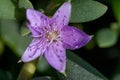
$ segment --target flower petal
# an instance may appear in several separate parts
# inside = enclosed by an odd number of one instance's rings
[[[47,17],[48,16],[46,16],[40,12],[37,11],[32,9],[27,9],[26,14],[27,18],[29,21],[31,26],[34,27],[41,27],[39,28],[46,26],[48,24],[49,20]]]
[[[54,21],[53,25],[56,30],[57,27],[58,31],[60,29],[62,29],[62,27],[65,27],[63,26],[68,25],[69,20],[71,12],[71,3],[70,2],[66,2],[57,10],[52,19]]]
[[[32,34],[32,36],[37,37],[43,36],[42,35],[43,31],[41,29],[32,27],[30,24],[30,23],[27,22],[26,24],[28,28],[29,27],[30,30]]]
[[[50,24],[50,22],[49,18],[40,12],[37,11],[32,9],[27,9],[26,14],[28,21],[29,19],[29,24],[28,22],[26,23],[28,27],[32,33],[33,36],[36,37],[40,37],[43,31],[45,30],[45,31],[50,29],[49,22]]]
[[[34,39],[28,47],[24,53],[21,59],[23,62],[28,62],[33,60],[41,56],[45,50],[46,48],[45,44],[44,43],[42,39],[41,41],[38,39]]]
[[[80,48],[84,46],[90,41],[92,37],[87,35],[87,34],[82,31],[81,30],[71,26],[65,26],[67,27],[63,27],[61,33],[61,40],[63,41],[64,45],[65,48],[73,50],[76,49]]]
[[[60,42],[56,42],[58,43],[54,43],[49,46],[51,47],[47,47],[49,48],[45,51],[45,57],[49,64],[53,67],[60,72],[64,72],[65,71],[66,63],[66,57],[65,50]]]

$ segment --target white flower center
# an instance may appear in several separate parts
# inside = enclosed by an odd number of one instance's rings
[[[55,42],[57,41],[58,35],[57,31],[54,31],[46,34],[46,38],[50,41]]]

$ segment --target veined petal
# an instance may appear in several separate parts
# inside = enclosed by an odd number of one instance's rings
[[[30,23],[27,22],[26,24],[27,26],[30,30],[32,34],[32,36],[36,37],[40,37],[42,35],[43,31],[41,29],[32,27],[30,24]]]
[[[37,11],[32,9],[27,9],[26,14],[27,18],[30,23],[31,27],[35,27],[33,28],[37,27],[44,28],[42,27],[47,27],[48,23],[49,23],[49,19],[46,17],[48,16],[46,16],[40,12]]]
[[[68,25],[69,20],[71,12],[71,3],[70,2],[66,2],[57,10],[52,19],[54,23],[53,24],[54,28],[57,29],[55,28],[59,29],[57,30],[62,29],[62,27],[65,27],[63,26]]]
[[[54,68],[60,72],[64,72],[65,71],[66,63],[66,57],[65,50],[60,42],[56,42],[56,43],[51,44],[49,48],[48,46],[48,48],[45,52],[45,57],[49,64]]]
[[[61,31],[61,39],[64,44],[64,46],[65,48],[73,50],[76,49],[80,48],[84,46],[90,41],[92,37],[88,35],[84,32],[79,29],[76,28],[71,26],[65,26],[67,27],[63,27]]]
[[[45,50],[46,48],[45,47],[45,43],[44,45],[42,39],[41,41],[38,39],[34,39],[28,47],[24,53],[21,59],[23,62],[28,62],[33,60],[41,56]]]

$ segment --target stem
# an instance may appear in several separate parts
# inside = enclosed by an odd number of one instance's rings
[[[18,77],[17,80],[30,80],[30,78],[32,78],[36,70],[36,68],[37,60],[33,61],[25,63],[24,64]]]

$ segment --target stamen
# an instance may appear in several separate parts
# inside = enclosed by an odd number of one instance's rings
[[[53,31],[53,32],[48,33],[47,32],[46,37],[49,41],[49,42],[53,41],[51,42],[56,42],[58,37],[58,35],[57,31]]]

